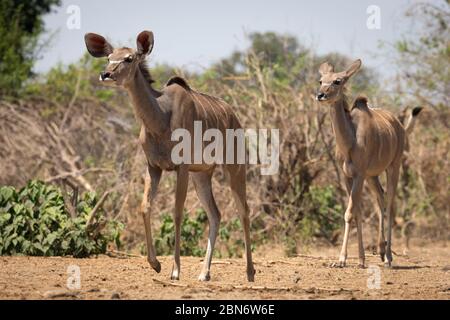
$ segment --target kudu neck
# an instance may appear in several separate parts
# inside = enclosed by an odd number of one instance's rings
[[[156,98],[162,94],[151,87],[151,85],[142,74],[139,68],[137,68],[133,79],[126,87],[127,90],[131,98],[135,114],[139,119],[141,119],[148,133],[155,135],[161,135],[167,129],[168,123],[167,114],[164,113],[159,104]]]
[[[339,152],[343,155],[346,160],[348,160],[350,156],[349,153],[354,144],[356,139],[355,134],[354,126],[352,122],[349,108],[346,96],[344,94],[330,106],[330,111],[333,128],[336,138],[336,144]]]

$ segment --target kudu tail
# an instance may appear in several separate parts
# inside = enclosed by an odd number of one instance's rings
[[[411,112],[405,125],[405,129],[407,136],[409,136],[413,130],[414,127],[416,122],[417,117],[422,110],[424,108],[419,106],[417,107],[415,107]]]

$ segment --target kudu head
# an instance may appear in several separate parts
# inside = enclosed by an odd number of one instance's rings
[[[343,94],[343,90],[346,83],[350,77],[358,71],[361,65],[361,60],[359,59],[355,61],[344,71],[336,73],[334,71],[334,66],[326,62],[321,65],[318,72],[322,75],[319,81],[320,87],[317,93],[316,98],[319,102],[329,103],[330,104],[341,98]]]
[[[108,59],[108,63],[104,71],[101,72],[99,80],[104,84],[116,86],[125,86],[132,81],[134,77],[139,64],[145,60],[146,56],[150,54],[152,50],[154,42],[153,32],[149,31],[142,31],[137,37],[137,50],[125,47],[114,49],[110,43],[102,36],[92,33],[87,33],[85,36],[85,41],[88,52],[94,57],[98,58],[107,57]]]

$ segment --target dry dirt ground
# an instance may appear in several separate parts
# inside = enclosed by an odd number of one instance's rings
[[[317,249],[294,258],[285,258],[274,249],[255,255],[256,281],[250,284],[246,282],[245,271],[245,261],[241,259],[215,259],[212,268],[212,280],[206,284],[196,280],[201,268],[201,258],[182,257],[181,281],[169,281],[172,262],[172,257],[160,257],[162,272],[158,275],[148,266],[145,258],[137,257],[119,257],[100,256],[96,258],[81,259],[54,257],[49,258],[33,257],[0,257],[0,299],[445,299],[450,300],[450,249],[441,244],[414,247],[405,255],[394,255],[394,268],[385,269],[377,256],[367,253],[367,264],[371,267],[364,269],[357,268],[356,248],[352,246],[347,268],[336,269],[329,266],[336,258],[339,248]],[[66,271],[70,265],[77,265],[80,269],[80,290],[68,290],[66,285],[69,275]],[[368,289],[368,282],[375,287]],[[380,280],[377,290],[376,279]]]

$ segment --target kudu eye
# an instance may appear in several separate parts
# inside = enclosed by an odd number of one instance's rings
[[[322,81],[320,80],[319,79],[319,84],[322,85]]]
[[[340,85],[341,84],[341,80],[339,79],[335,80],[333,82],[334,85]]]
[[[133,61],[133,57],[131,56],[127,56],[124,60],[125,62],[129,62],[128,63]]]

